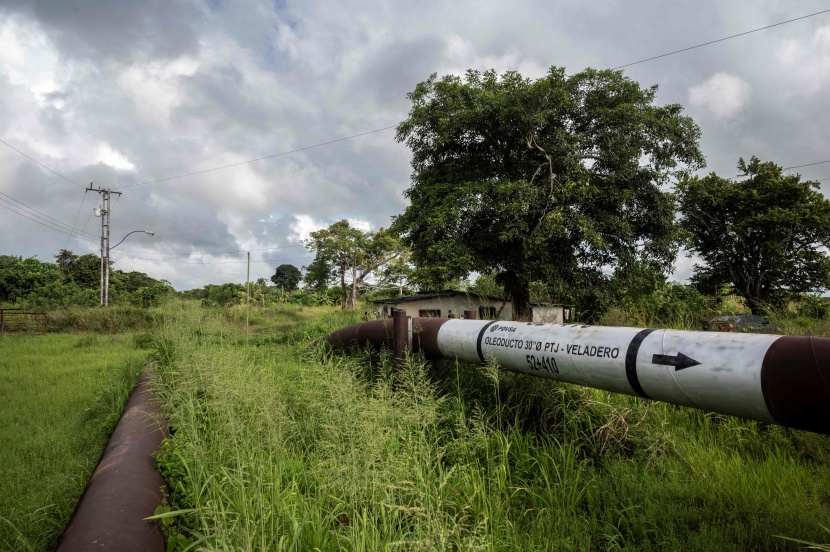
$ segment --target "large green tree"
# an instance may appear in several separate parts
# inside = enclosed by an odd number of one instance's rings
[[[351,226],[347,220],[341,220],[328,227],[311,233],[309,239],[305,242],[307,247],[316,253],[316,258],[312,265],[318,278],[326,273],[336,275],[341,287],[341,308],[355,309],[358,290],[369,287],[368,279],[372,277],[377,282],[383,279],[387,268],[391,268],[391,263],[400,256],[403,250],[401,240],[383,228],[375,232],[366,232]]]
[[[634,259],[650,259],[669,267],[676,254],[673,199],[660,188],[671,177],[704,164],[698,145],[699,129],[677,104],[654,106],[656,87],[644,89],[618,71],[589,69],[568,77],[563,69],[552,67],[545,77],[531,81],[514,72],[503,73],[468,71],[464,78],[432,76],[408,95],[412,105],[408,118],[397,127],[397,139],[412,149],[412,185],[405,193],[411,204],[392,224],[411,246],[414,264],[431,272],[435,281],[450,281],[474,272],[493,273],[512,299],[515,319],[529,319],[529,283],[538,281],[580,292],[601,286],[607,278],[603,270]]]
[[[296,266],[289,264],[281,264],[276,269],[274,275],[271,276],[271,281],[279,288],[280,288],[286,292],[290,292],[296,290],[302,278],[302,273]]]
[[[316,253],[315,263],[331,267],[332,273],[337,275],[341,289],[341,309],[347,309],[349,293],[346,283],[347,274],[359,256],[366,240],[365,232],[351,226],[348,220],[344,219],[333,224],[326,228],[311,232],[309,239],[305,241],[305,246]]]
[[[695,267],[695,276],[698,281],[712,283],[731,283],[755,314],[779,302],[789,293],[821,290],[830,287],[830,261],[825,248],[830,247],[830,203],[818,190],[819,182],[801,181],[799,174],[788,174],[778,165],[752,157],[748,163],[741,159],[738,165],[742,180],[723,178],[713,173],[705,177],[687,177],[677,183],[682,228],[687,232],[689,250],[699,255],[706,263]]]

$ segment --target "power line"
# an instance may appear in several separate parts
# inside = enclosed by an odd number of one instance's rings
[[[822,14],[830,12],[829,9],[781,22],[722,38],[699,44],[674,51],[640,60],[616,67],[612,70],[618,70],[627,67],[643,63],[706,46],[764,30],[812,17]]]
[[[19,150],[15,148],[0,138],[0,142],[1,142],[11,149],[35,163],[40,166],[51,172],[61,178],[73,184],[82,188],[86,188],[80,184],[57,172],[33,158]]]
[[[82,201],[76,214],[75,218],[73,222],[72,228],[75,229],[77,224],[78,218],[82,209],[86,196],[86,192],[82,198]],[[65,244],[64,249],[67,249],[71,237],[68,237]],[[85,232],[85,227],[84,230]]]
[[[343,141],[395,128],[396,126],[385,127],[349,136],[271,155],[222,166],[170,177],[133,184],[120,187],[115,189],[126,188],[178,179],[220,170],[286,155]],[[622,65],[614,68],[616,70],[691,50],[768,29],[830,12],[830,9],[821,11],[733,35],[652,57]]]
[[[787,167],[785,170],[786,171],[793,169],[807,167],[822,164],[830,163],[830,160],[825,160],[823,161],[816,162],[800,165]]]
[[[10,205],[16,209],[22,209],[10,202],[14,202],[31,212],[24,211],[27,215],[31,215],[38,219],[40,219],[51,225],[55,225],[69,232],[71,236],[78,233],[75,227],[67,224],[61,221],[27,205],[0,191],[0,195],[1,195],[9,199],[4,199],[0,198],[0,200]],[[88,237],[93,237],[95,236],[88,235]]]
[[[46,227],[56,231],[76,237],[80,240],[88,241],[93,243],[97,240],[90,239],[86,237],[79,236],[76,232],[75,234],[68,232],[64,229],[58,228],[46,223],[30,217],[5,205],[0,204],[0,208],[1,207],[21,216],[39,224]],[[1,202],[6,200],[0,200]]]
[[[91,211],[89,216],[82,230],[84,233],[90,221],[94,214],[94,210],[92,211]],[[76,239],[76,241],[74,246],[75,248],[79,244],[79,240]]]
[[[114,189],[120,189],[178,179],[220,170],[233,167],[282,156],[336,143],[375,133],[395,128],[397,126],[389,126],[337,139],[271,155],[222,166],[203,170],[180,175],[144,182],[113,188]]]

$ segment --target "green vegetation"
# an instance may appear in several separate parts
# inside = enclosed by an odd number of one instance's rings
[[[824,543],[830,511],[830,438],[505,372],[445,362],[432,365],[416,358],[395,369],[388,354],[357,350],[346,356],[307,348],[309,342],[356,320],[350,314],[291,305],[253,311],[257,323],[248,341],[241,331],[242,310],[223,311],[184,305],[170,310],[156,344],[160,396],[169,411],[172,432],[157,460],[172,489],[169,504],[160,511],[177,548],[333,550],[440,549],[661,550],[786,550],[796,546],[778,535]]]
[[[276,287],[288,292],[295,291],[302,280],[302,273],[296,266],[289,264],[281,264],[276,269],[274,275],[272,275],[270,279]]]
[[[366,232],[351,226],[348,220],[341,220],[326,228],[311,232],[310,237],[306,242],[306,247],[315,252],[315,259],[309,267],[309,273],[306,282],[311,288],[320,289],[332,283],[339,283],[341,308],[355,310],[358,290],[381,286],[391,281],[400,281],[404,276],[405,270],[398,261],[404,252],[402,244],[394,235],[382,228],[376,232]],[[351,286],[346,286],[347,276],[350,276]],[[375,284],[369,285],[368,278],[374,278]]]
[[[139,350],[140,339],[133,335],[65,334],[67,335],[7,336],[0,338],[0,467],[0,550],[50,550],[54,548],[121,413],[143,365],[146,353]]]
[[[678,104],[655,106],[656,87],[644,88],[618,71],[588,69],[568,76],[563,68],[552,67],[544,77],[532,81],[515,72],[468,71],[464,77],[433,75],[408,94],[412,104],[408,117],[397,127],[397,139],[412,149],[412,185],[405,193],[411,204],[391,225],[411,247],[413,260],[426,282],[439,284],[476,273],[493,273],[511,299],[514,320],[530,320],[530,286],[533,281],[566,288],[573,299],[590,305],[609,283],[603,269],[610,265],[618,271],[639,262],[663,271],[676,259],[673,200],[660,186],[705,164],[698,146],[700,131]]]
[[[687,244],[690,250],[700,255],[706,263],[695,267],[695,279],[703,289],[712,289],[724,283],[731,284],[755,314],[785,303],[791,294],[830,288],[830,259],[825,251],[830,242],[830,202],[819,190],[820,184],[816,181],[802,181],[799,174],[786,175],[782,167],[753,157],[748,163],[741,158],[738,165],[743,180],[738,181],[720,177],[713,173],[703,178],[687,177],[678,181],[679,209],[683,217],[681,224],[688,235]]]
[[[35,258],[24,259],[16,256],[0,255],[0,306],[4,303],[16,304],[30,308],[47,310],[71,307],[90,307],[100,304],[100,258],[92,254],[79,256],[63,248],[55,257],[56,263],[42,262]],[[113,268],[110,274],[110,304],[133,305],[144,307],[157,306],[174,291],[168,282],[156,280],[140,272],[124,272]]]
[[[171,549],[334,549],[775,550],[826,540],[830,517],[830,438],[590,389],[448,361],[430,363],[416,356],[395,367],[387,351],[354,350],[345,355],[309,343],[358,319],[358,297],[389,297],[417,288],[449,287],[512,301],[514,319],[528,319],[530,302],[574,303],[577,320],[602,324],[696,329],[716,315],[764,310],[783,334],[830,336],[830,300],[807,294],[830,287],[830,260],[821,246],[830,246],[830,203],[808,182],[755,158],[739,166],[746,180],[688,176],[703,165],[698,128],[679,105],[654,106],[656,87],[644,88],[618,71],[587,70],[570,76],[555,66],[543,79],[469,71],[465,78],[432,76],[411,92],[412,109],[396,134],[414,153],[410,204],[389,230],[361,231],[343,220],[311,233],[305,245],[317,255],[304,272],[287,263],[252,284],[227,283],[181,292],[142,273],[111,270],[111,307],[97,310],[99,258],[60,250],[54,263],[0,254],[0,303],[50,310],[50,331],[69,335],[0,337],[1,436],[0,543],[10,549],[47,549],[54,546],[143,365],[141,348],[152,348],[158,393],[170,416],[171,435],[156,458],[172,492],[157,514],[167,529]],[[681,242],[705,259],[690,287],[666,281]],[[676,196],[665,187],[676,178]]]

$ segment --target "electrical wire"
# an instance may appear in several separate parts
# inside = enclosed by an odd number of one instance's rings
[[[787,167],[785,170],[786,171],[793,169],[806,167],[823,164],[830,163],[830,160],[825,160],[823,161],[816,162],[800,165]]]
[[[0,198],[0,200],[16,209],[23,210],[18,206],[10,202],[14,202],[31,212],[22,211],[28,215],[31,215],[51,225],[55,225],[61,228],[71,236],[79,233],[76,228],[31,207],[21,202],[2,192],[0,194],[9,200]],[[12,211],[20,214],[22,214],[18,211]],[[89,235],[86,237],[95,237],[90,235]]]
[[[73,223],[72,228],[75,229],[77,224],[78,218],[83,207],[87,195],[86,192],[82,198],[82,201],[77,212]],[[69,241],[71,240],[71,236],[68,236],[64,248],[64,249],[68,249]],[[84,230],[85,232],[85,227]]]
[[[695,49],[732,39],[764,30],[794,22],[830,12],[830,10],[825,10],[792,19],[773,24],[763,27],[740,33],[726,37],[710,41],[652,57],[629,63],[613,68],[613,70],[617,70],[639,64],[673,55]]]
[[[57,228],[46,223],[40,221],[34,218],[29,217],[22,213],[4,205],[0,203],[0,207],[1,207],[41,225],[56,231],[72,236],[76,236],[78,239],[94,243],[97,241],[85,237],[81,237],[80,235],[71,233],[59,228]],[[1,202],[6,200],[0,200]]]
[[[94,210],[92,211],[91,211],[89,216],[81,232],[85,232],[90,220],[91,220],[94,214]],[[75,243],[73,247],[77,247],[79,244],[79,240],[76,239]]]
[[[282,156],[336,143],[375,133],[395,128],[396,126],[389,126],[357,134],[304,147],[275,154],[231,164],[175,176],[154,180],[113,188],[114,189],[121,189],[173,180],[220,170],[233,167]]]
[[[275,154],[231,164],[193,172],[114,188],[122,189],[174,180],[243,165],[287,155],[356,138],[363,136],[396,128],[394,125],[369,131]],[[825,10],[736,34],[655,56],[625,64],[614,68],[616,70],[681,53],[772,28],[830,12],[830,10]],[[77,236],[78,240],[84,239],[86,226],[82,232],[77,232],[75,226],[85,199],[81,203],[72,226],[67,225],[3,194],[14,201],[35,212],[44,215],[45,219],[33,213],[28,213],[47,222],[42,222],[25,215],[4,205],[0,205],[6,209],[49,228],[64,233],[68,235],[67,244],[73,235]],[[3,144],[45,169],[59,177],[77,186],[86,189],[82,185],[61,174],[0,139]],[[786,170],[830,163],[830,160],[789,167]],[[134,215],[127,215],[174,224],[181,224]],[[219,263],[184,263],[187,264],[225,264],[236,263],[230,261]],[[69,233],[60,228],[55,228],[52,223],[69,229]],[[188,256],[193,253],[186,254],[166,254],[170,256]],[[223,252],[218,254],[236,253],[243,251]],[[251,262],[273,262],[269,260]],[[183,262],[181,261],[161,261],[165,262]],[[281,248],[271,248],[266,250],[272,250]]]
[[[41,163],[28,155],[17,149],[12,146],[0,138],[0,142],[1,142],[11,149],[35,163],[63,179],[79,187],[84,188],[82,185],[55,171],[47,166]]]

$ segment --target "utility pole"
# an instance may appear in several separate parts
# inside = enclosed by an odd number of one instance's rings
[[[246,341],[249,337],[249,325],[250,303],[250,252],[247,252],[247,268],[246,287],[247,297],[246,320]]]
[[[102,204],[100,210],[100,214],[102,223],[101,228],[101,259],[100,282],[100,306],[104,307],[108,305],[109,271],[110,265],[110,219],[111,207],[110,198],[111,194],[121,195],[121,192],[114,192],[107,188],[101,188],[100,186],[96,189],[93,188],[93,183],[91,183],[87,191],[94,191],[102,195]]]

